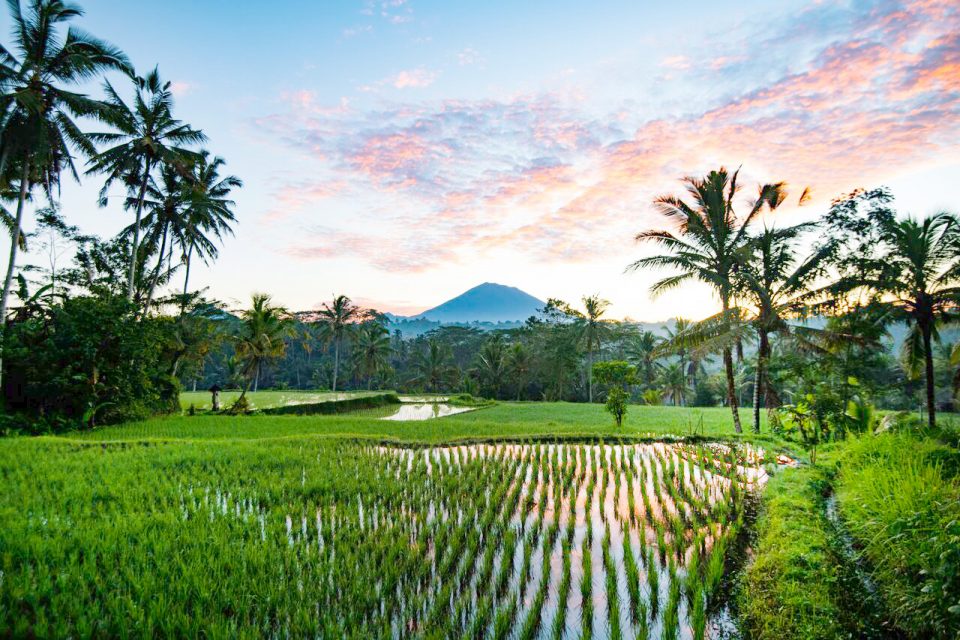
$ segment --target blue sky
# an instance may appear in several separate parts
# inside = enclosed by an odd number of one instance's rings
[[[680,176],[741,164],[746,185],[780,179],[815,192],[811,206],[779,215],[784,223],[816,216],[836,196],[859,186],[891,185],[903,209],[922,215],[960,204],[953,200],[960,175],[960,11],[951,0],[823,2],[651,3],[625,2],[277,2],[88,0],[80,26],[122,47],[142,72],[156,65],[175,86],[178,116],[209,134],[209,145],[247,185],[236,197],[239,226],[214,265],[197,269],[190,278],[218,298],[241,305],[252,291],[266,291],[291,308],[307,309],[339,292],[380,309],[404,313],[426,308],[486,280],[518,286],[541,298],[599,293],[613,302],[612,315],[647,319],[708,315],[716,306],[708,291],[694,286],[651,301],[646,290],[658,273],[624,274],[624,267],[647,250],[632,243],[633,234],[662,224],[649,204],[655,194],[678,192]],[[96,208],[97,177],[64,186],[63,211],[86,231],[112,235],[130,220],[119,207]]]

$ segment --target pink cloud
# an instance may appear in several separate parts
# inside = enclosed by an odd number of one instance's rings
[[[439,73],[422,68],[400,71],[389,83],[397,89],[416,88],[424,88],[430,86],[436,79]]]
[[[353,256],[387,271],[421,271],[463,259],[467,251],[481,256],[501,249],[529,255],[540,261],[590,261],[611,251],[630,251],[629,238],[640,229],[662,223],[649,205],[656,194],[678,190],[678,178],[724,165],[744,165],[747,182],[777,180],[812,187],[824,200],[858,186],[872,186],[890,178],[898,168],[912,162],[957,161],[960,127],[960,13],[953,2],[922,0],[887,10],[876,9],[855,18],[846,37],[833,37],[816,48],[808,65],[731,93],[728,97],[698,110],[637,122],[631,110],[619,105],[605,116],[587,112],[578,101],[547,94],[517,96],[510,99],[393,104],[375,111],[340,110],[321,113],[311,98],[290,100],[297,110],[293,119],[261,119],[264,126],[325,163],[337,175],[336,188],[369,195],[395,214],[377,229],[391,236],[388,244],[346,234],[320,235],[287,251],[303,260]],[[775,37],[742,52],[666,58],[662,64],[681,76],[723,78],[778,45]],[[329,184],[278,196],[279,203],[295,206],[329,197]],[[811,27],[807,37],[821,37]]]

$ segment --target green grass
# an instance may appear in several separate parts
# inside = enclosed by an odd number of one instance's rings
[[[335,401],[350,398],[378,395],[384,392],[351,391],[347,392],[305,391],[290,390],[284,391],[263,390],[247,393],[247,398],[250,402],[252,409],[261,409],[293,405]],[[181,392],[180,397],[180,406],[185,412],[192,404],[197,411],[208,411],[211,407],[211,395],[209,391],[197,391],[195,392]],[[233,403],[242,393],[238,390],[220,392],[221,407],[226,407]]]
[[[71,439],[116,441],[133,440],[256,439],[302,437],[338,437],[401,441],[411,443],[433,443],[483,439],[566,438],[657,438],[669,436],[682,437],[696,434],[712,438],[733,439],[737,437],[733,430],[729,411],[724,408],[687,409],[672,407],[631,406],[627,422],[618,430],[602,405],[563,403],[522,403],[504,402],[462,414],[426,421],[391,422],[377,419],[390,414],[391,408],[377,408],[339,416],[172,416],[66,435]],[[765,432],[758,436],[747,433],[742,437],[777,448],[783,442]],[[699,425],[702,414],[703,428],[692,428]]]
[[[864,437],[841,449],[837,457],[836,495],[843,522],[860,547],[895,624],[915,638],[960,638],[960,451],[929,438],[908,434],[888,434],[878,437]]]
[[[753,560],[747,569],[740,590],[738,604],[743,623],[752,638],[797,638],[824,639],[845,637],[837,589],[841,568],[832,548],[828,526],[822,512],[819,487],[823,480],[822,471],[812,468],[786,469],[773,477],[765,489],[762,511],[756,526],[756,540]]]

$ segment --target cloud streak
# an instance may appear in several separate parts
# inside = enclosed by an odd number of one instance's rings
[[[733,47],[718,53],[711,48],[663,58],[660,65],[676,85],[728,87],[715,102],[676,115],[668,112],[640,119],[625,105],[611,104],[606,111],[587,106],[574,94],[542,92],[496,99],[388,103],[372,110],[353,108],[348,103],[321,109],[309,95],[293,95],[288,112],[260,118],[256,124],[322,164],[332,177],[314,182],[292,181],[280,187],[276,200],[287,209],[298,210],[351,193],[364,193],[369,212],[391,211],[378,219],[379,230],[390,238],[389,251],[366,240],[370,236],[330,228],[284,251],[300,259],[334,259],[348,254],[386,271],[421,272],[473,256],[491,256],[506,250],[539,261],[591,261],[614,245],[628,252],[627,237],[647,226],[659,224],[649,204],[654,194],[675,189],[677,177],[724,165],[744,165],[752,178],[811,185],[824,200],[854,187],[888,179],[906,163],[956,161],[960,130],[960,14],[954,3],[941,0],[863,3],[841,14],[835,6],[816,6],[795,17],[794,27],[779,33],[748,33]],[[420,69],[396,75],[389,83],[400,89],[427,86],[437,77]],[[804,61],[772,77],[756,73],[764,58]]]

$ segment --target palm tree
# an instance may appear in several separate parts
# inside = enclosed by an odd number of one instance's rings
[[[661,377],[661,384],[664,396],[670,398],[675,406],[683,405],[687,389],[686,380],[683,368],[679,363],[670,363],[662,370]]]
[[[435,339],[428,339],[426,350],[418,351],[415,355],[414,368],[415,376],[412,382],[424,385],[428,391],[435,392],[441,390],[442,386],[453,378],[456,373],[456,368],[452,363],[452,353],[449,346]]]
[[[494,398],[499,398],[503,380],[508,370],[506,348],[501,334],[495,334],[485,342],[477,356],[477,363],[475,370],[477,377],[488,385],[493,392]]]
[[[669,230],[652,230],[639,233],[636,237],[638,241],[651,242],[665,249],[665,253],[642,258],[631,264],[628,269],[635,270],[645,268],[669,268],[680,272],[657,281],[650,289],[652,295],[657,295],[689,281],[698,280],[712,286],[720,300],[723,312],[728,312],[735,293],[734,277],[738,266],[738,255],[748,239],[748,227],[765,207],[776,208],[782,201],[783,182],[760,186],[758,195],[745,216],[738,217],[734,208],[734,200],[739,190],[737,179],[739,171],[730,174],[722,167],[702,178],[688,177],[684,179],[687,191],[694,201],[692,206],[677,196],[661,196],[654,200],[655,207],[668,221],[677,223],[677,233]],[[731,409],[735,430],[742,433],[735,387],[732,348],[723,347],[723,356],[727,385],[727,398]]]
[[[676,337],[683,335],[692,325],[691,321],[681,317],[674,318],[674,323],[672,328],[668,326],[665,330],[667,335],[664,344],[670,346],[670,351],[677,356],[679,360],[680,374],[683,379],[684,386],[686,386],[686,378],[689,352],[683,340],[676,341]]]
[[[910,217],[901,220],[889,219],[881,221],[881,237],[885,244],[878,262],[878,275],[868,283],[880,294],[891,313],[890,320],[906,322],[911,329],[903,346],[902,357],[908,371],[918,378],[922,361],[924,373],[929,426],[936,427],[935,387],[933,341],[939,342],[938,324],[957,321],[960,304],[960,288],[956,285],[960,277],[960,221],[952,214],[942,212],[920,221]]]
[[[0,319],[5,318],[18,250],[21,246],[24,206],[34,185],[42,185],[48,196],[58,184],[61,171],[65,168],[78,178],[70,150],[74,148],[84,155],[93,155],[96,151],[91,142],[74,121],[75,116],[104,118],[108,110],[105,104],[64,88],[86,81],[109,68],[130,73],[130,63],[123,53],[111,45],[73,27],[68,27],[65,37],[60,38],[60,27],[83,14],[78,6],[59,0],[34,0],[24,14],[18,0],[8,0],[13,26],[14,47],[10,50],[0,47],[0,136],[0,174],[6,174],[10,163],[19,170],[17,210],[12,224],[11,247],[0,305]]]
[[[164,274],[164,266],[167,267],[166,278],[172,273],[171,258],[175,237],[182,233],[181,226],[185,216],[186,199],[187,190],[182,172],[170,164],[161,166],[159,180],[151,178],[142,207],[148,212],[142,218],[141,226],[143,233],[142,247],[150,247],[150,254],[156,247],[157,261],[150,277],[144,311],[149,311],[157,285]],[[131,225],[122,232],[126,235],[134,235],[136,225]],[[127,206],[136,207],[136,199],[130,196]]]
[[[747,319],[757,336],[758,346],[755,370],[753,409],[753,431],[760,433],[760,399],[766,399],[766,404],[770,406],[769,384],[767,378],[767,370],[771,352],[770,335],[776,333],[809,348],[811,344],[807,337],[814,330],[789,325],[787,320],[805,315],[810,302],[821,294],[812,285],[822,275],[830,250],[824,247],[801,262],[793,245],[798,237],[813,226],[805,224],[780,229],[766,228],[751,240],[742,269],[738,276],[745,296],[751,307]]]
[[[190,165],[190,172],[187,184],[187,210],[177,238],[184,251],[183,258],[185,273],[182,305],[186,305],[191,262],[194,252],[206,263],[217,256],[218,250],[215,240],[222,239],[224,235],[233,234],[232,225],[236,220],[233,210],[235,203],[228,197],[233,189],[242,188],[243,182],[233,174],[222,178],[218,172],[226,163],[221,157],[214,157],[211,162],[209,151],[201,150]]]
[[[235,406],[244,407],[245,396],[252,383],[257,384],[263,364],[283,357],[286,350],[286,343],[284,338],[291,334],[292,318],[285,308],[271,305],[271,296],[258,293],[253,295],[251,308],[242,312],[240,329],[236,337],[236,355],[241,363],[241,369],[244,380],[244,388]]]
[[[128,106],[108,81],[103,84],[109,108],[105,120],[117,131],[91,134],[90,138],[97,143],[109,146],[91,160],[87,174],[106,174],[106,180],[100,194],[100,205],[106,207],[108,190],[115,181],[122,181],[130,191],[135,190],[135,217],[126,296],[133,301],[139,247],[141,214],[152,171],[159,165],[168,164],[179,166],[185,165],[196,156],[185,147],[206,141],[205,135],[176,119],[172,116],[173,100],[170,81],[163,83],[156,68],[144,77],[134,77],[134,106]]]
[[[609,328],[601,318],[609,306],[610,302],[595,295],[582,297],[585,312],[580,319],[580,337],[587,354],[588,402],[593,403],[593,364],[595,352],[600,350],[603,341],[609,333]]]
[[[352,303],[349,297],[342,295],[336,295],[330,304],[324,303],[319,313],[327,344],[333,343],[334,349],[334,366],[332,382],[332,391],[336,392],[342,343],[350,328],[361,316],[362,312],[360,308]]]
[[[370,321],[362,324],[359,329],[356,342],[356,359],[358,372],[367,379],[367,389],[371,388],[373,378],[382,372],[389,369],[389,358],[392,350],[389,330],[380,322]]]
[[[626,355],[629,362],[635,365],[646,388],[651,387],[654,383],[659,366],[657,353],[661,339],[651,331],[640,330],[631,341],[628,346]]]
[[[521,342],[517,342],[512,345],[507,354],[507,369],[513,378],[517,388],[517,401],[521,400],[532,367],[531,358],[529,352]]]

